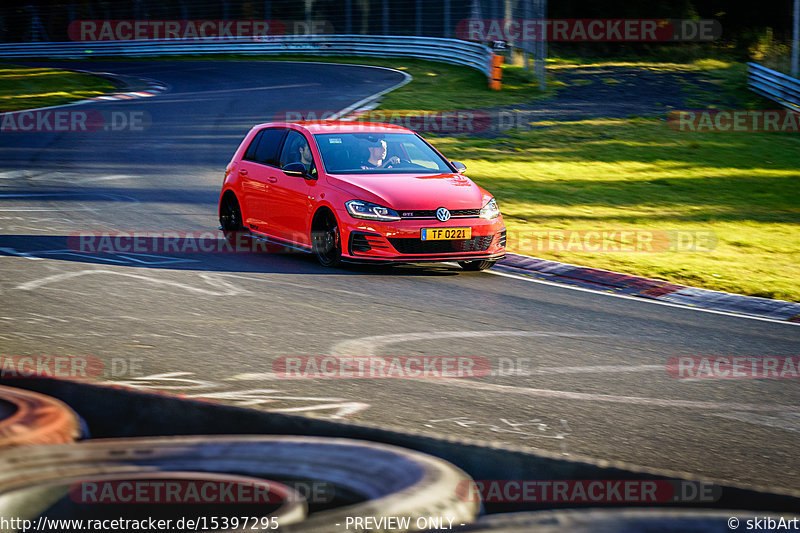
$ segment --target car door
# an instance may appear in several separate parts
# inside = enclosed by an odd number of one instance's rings
[[[275,173],[282,173],[278,168],[278,152],[286,132],[285,128],[265,128],[255,136],[238,167],[237,171],[242,181],[242,189],[244,209],[244,223],[250,229],[258,232],[271,234],[267,215],[268,211],[268,198],[271,193],[270,186],[275,179]]]
[[[283,239],[302,244],[309,244],[308,232],[311,204],[309,196],[309,182],[315,182],[311,176],[316,176],[316,165],[313,160],[308,140],[301,132],[294,130],[289,130],[285,138],[279,159],[281,168],[290,163],[304,163],[309,175],[304,177],[288,175],[282,171],[276,174],[277,179],[270,185],[270,192],[267,205],[268,213],[268,223],[274,235]],[[312,159],[308,162],[303,162],[301,148],[307,151],[307,157]]]

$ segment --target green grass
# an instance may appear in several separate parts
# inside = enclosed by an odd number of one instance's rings
[[[793,133],[690,133],[671,130],[662,119],[603,119],[555,124],[497,139],[433,138],[434,144],[450,158],[466,162],[469,176],[495,194],[509,228],[509,250],[540,257],[652,277],[690,285],[750,295],[800,301],[800,134]],[[531,236],[542,230],[630,230],[680,232],[684,237],[710,231],[716,243],[712,251],[673,251],[618,253],[559,251],[555,245],[539,245]]]
[[[0,112],[5,112],[59,105],[104,94],[114,90],[114,86],[106,80],[91,75],[48,68],[32,68],[6,64],[0,64]]]

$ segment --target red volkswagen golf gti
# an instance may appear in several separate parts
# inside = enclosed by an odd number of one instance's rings
[[[388,124],[349,122],[260,123],[247,134],[226,169],[219,205],[221,228],[229,240],[244,231],[252,237],[313,253],[323,266],[336,266],[343,262],[400,262],[457,261],[465,270],[485,270],[505,255],[506,233],[502,216],[492,195],[462,174],[465,165],[449,161],[417,134],[405,128]]]

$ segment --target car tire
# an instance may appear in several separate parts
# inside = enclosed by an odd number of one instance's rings
[[[228,193],[223,196],[219,211],[219,217],[220,227],[226,240],[231,244],[235,246],[240,235],[245,234],[241,210],[236,196],[231,193]]]
[[[322,266],[329,267],[338,267],[342,261],[342,254],[341,235],[338,223],[334,214],[328,210],[324,210],[316,217],[312,226],[311,234],[312,250],[317,260]]]
[[[285,484],[251,476],[189,471],[155,471],[151,469],[130,467],[127,471],[108,473],[104,464],[95,469],[90,464],[84,471],[74,476],[64,476],[52,471],[46,470],[26,483],[3,491],[0,497],[0,510],[24,520],[34,520],[43,515],[54,520],[67,520],[77,518],[89,518],[122,517],[140,520],[155,514],[159,518],[177,514],[197,520],[200,516],[248,516],[260,524],[263,517],[276,517],[281,527],[304,521],[307,515],[307,503],[305,497]],[[148,490],[154,482],[183,486],[184,501],[178,501],[182,491],[167,492]],[[228,489],[224,492],[217,490],[208,491],[204,486],[208,483]],[[196,488],[193,492],[187,490],[190,484]],[[262,489],[258,492],[254,491],[255,486]]]
[[[103,474],[131,473],[142,470],[152,472],[175,470],[240,474],[273,480],[292,486],[290,480],[318,481],[332,485],[339,506],[315,511],[310,499],[308,520],[284,529],[293,532],[329,532],[335,530],[332,524],[345,523],[347,516],[410,517],[411,528],[391,529],[398,532],[417,531],[416,520],[421,517],[450,516],[458,524],[473,522],[480,509],[480,501],[466,501],[459,497],[459,487],[471,480],[467,474],[444,460],[422,453],[386,444],[339,438],[284,436],[208,436],[152,437],[90,440],[74,444],[8,450],[0,456],[0,514],[14,510],[3,505],[20,505],[21,501],[12,502],[5,495],[24,488],[39,480]]]
[[[4,386],[0,386],[0,450],[23,445],[71,443],[78,439],[82,433],[80,417],[66,405],[57,399],[31,391]]]
[[[461,266],[463,270],[470,271],[481,271],[486,270],[492,267],[496,262],[496,260],[477,260],[475,261],[459,261],[459,265]]]

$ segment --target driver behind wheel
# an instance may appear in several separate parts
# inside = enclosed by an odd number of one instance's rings
[[[368,153],[368,157],[361,165],[361,169],[386,168],[391,168],[400,162],[400,160],[397,156],[393,156],[386,160],[385,160],[387,153],[387,144],[385,140],[381,139],[370,139],[365,142]]]

